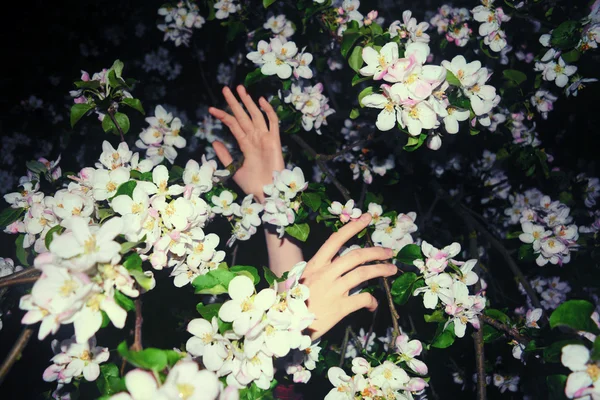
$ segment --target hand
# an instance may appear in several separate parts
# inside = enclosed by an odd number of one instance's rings
[[[258,201],[264,202],[263,186],[271,183],[273,178],[273,171],[282,171],[285,166],[283,158],[279,133],[279,122],[276,112],[269,103],[262,96],[259,100],[259,105],[266,114],[269,122],[268,127],[263,114],[241,84],[236,90],[250,116],[246,112],[228,87],[224,87],[222,92],[233,113],[233,116],[222,110],[212,107],[208,110],[210,114],[224,123],[230,130],[236,139],[244,157],[243,165],[235,174],[233,179],[246,194],[253,194]],[[233,160],[227,148],[220,141],[214,141],[213,147],[218,158],[227,167]]]
[[[369,261],[390,259],[394,253],[390,248],[374,247],[354,250],[343,256],[335,258],[340,248],[350,239],[366,227],[371,220],[370,214],[364,214],[358,219],[350,222],[329,237],[312,259],[308,262],[301,282],[310,288],[310,296],[308,300],[308,310],[316,315],[316,319],[310,327],[312,340],[319,338],[345,317],[355,311],[364,308],[374,311],[378,305],[377,301],[370,293],[362,293],[350,296],[349,291],[360,284],[374,278],[392,276],[397,272],[396,265],[386,263],[360,266]]]

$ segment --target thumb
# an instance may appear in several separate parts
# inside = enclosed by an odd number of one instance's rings
[[[221,163],[225,166],[227,166],[232,163],[233,159],[225,145],[221,142],[216,140],[212,143],[212,146],[217,156]]]

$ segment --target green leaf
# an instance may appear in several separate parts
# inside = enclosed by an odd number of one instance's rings
[[[356,108],[353,108],[351,111],[350,116],[349,114],[350,119],[355,119],[359,117],[360,115],[360,110]]]
[[[254,285],[257,285],[260,281],[260,277],[258,273],[258,271],[255,267],[251,266],[236,265],[229,268],[229,272],[230,271],[237,274],[235,275],[244,275],[248,277],[253,280]]]
[[[524,244],[520,246],[518,256],[519,260],[526,261],[531,261],[535,260],[536,257],[533,251],[533,248],[531,244]]]
[[[24,241],[25,237],[25,234],[20,234],[17,238],[15,242],[16,248],[16,256],[20,263],[24,266],[30,266],[29,261],[28,263],[28,258],[30,251],[29,249],[25,249],[23,246]]]
[[[484,343],[489,343],[494,341],[504,336],[502,332],[491,326],[486,324],[481,328],[483,331],[483,339]]]
[[[372,79],[372,77],[370,76],[363,76],[356,74],[355,74],[352,79],[351,84],[352,82],[352,86],[354,86],[358,84]]]
[[[343,36],[342,42],[340,47],[340,51],[343,57],[346,58],[351,49],[359,38],[363,35],[357,32],[349,32],[349,33],[346,31]]]
[[[130,123],[129,119],[126,114],[120,113],[121,112],[116,112],[113,117],[118,125],[121,129],[124,135],[128,132],[130,128]],[[106,114],[102,122],[102,127],[105,133],[113,133],[119,135],[120,133],[115,124],[108,114]]]
[[[162,371],[168,366],[168,358],[167,353],[163,350],[155,348],[149,348],[139,351],[130,351],[127,347],[126,341],[120,343],[117,349],[120,355],[129,362],[136,367],[156,371]]]
[[[115,290],[115,292],[114,297],[115,301],[119,306],[127,311],[131,311],[135,309],[135,304],[133,300],[119,291],[120,290]]]
[[[142,288],[146,290],[146,291],[151,290],[154,284],[154,280],[151,274],[149,277],[145,272],[144,274],[143,270],[133,270],[128,272],[130,273],[130,274]]]
[[[101,311],[102,319],[101,328],[105,328],[109,325],[110,321],[110,319],[104,310],[99,310]]]
[[[519,85],[524,82],[527,78],[526,74],[520,71],[511,69],[510,69],[502,71],[505,78],[514,82],[518,85]]]
[[[507,325],[512,325],[512,323],[509,317],[503,312],[499,310],[495,309],[487,309],[487,308],[484,310],[484,314]]]
[[[110,69],[115,72],[116,77],[118,78],[122,78],[122,73],[124,66],[123,61],[122,63],[119,59],[115,60],[111,68]]]
[[[548,394],[550,395],[549,400],[566,400],[567,398],[564,393],[565,388],[567,379],[567,376],[563,375],[551,375],[547,376],[546,380],[548,388]]]
[[[138,253],[134,253],[129,256],[128,257],[123,264],[123,265],[128,271],[135,270],[141,270],[142,268],[142,260]]]
[[[322,202],[321,196],[320,195],[316,193],[304,192],[301,196],[302,202],[307,206],[313,211],[317,212]]]
[[[360,107],[364,107],[362,100],[368,95],[373,94],[374,90],[374,88],[372,87],[367,87],[360,92],[358,96],[358,100]]]
[[[378,24],[374,22],[370,25],[370,28],[373,36],[381,35],[383,34],[383,30],[381,26]]]
[[[263,6],[265,9],[272,5],[272,4],[276,2],[276,0],[263,0]]]
[[[435,337],[431,344],[431,347],[439,348],[441,349],[446,348],[450,346],[454,343],[455,338],[454,329],[454,322],[451,322],[441,333]],[[443,328],[444,323],[440,321],[439,327]]]
[[[408,152],[412,152],[416,150],[421,147],[427,138],[427,134],[423,133],[421,133],[418,137],[408,136],[408,140],[407,143],[403,148],[404,150]]]
[[[80,80],[73,83],[79,89],[99,89],[101,85],[101,84],[99,80],[95,80],[85,81]]]
[[[234,21],[230,23],[229,24],[229,28],[226,36],[226,40],[229,42],[234,40],[239,34],[245,31],[246,31],[246,25],[243,23],[238,21]]]
[[[140,100],[136,98],[123,98],[122,103],[136,110],[142,114],[142,115],[146,115],[142,105]]]
[[[391,292],[393,299],[395,303],[401,305],[406,303],[410,297],[412,293],[411,288],[415,281],[418,279],[416,274],[412,272],[406,272],[398,277],[393,283],[391,288]]]
[[[181,353],[174,350],[163,350],[167,358],[167,364],[171,367],[172,367],[180,360],[184,357],[185,357],[185,353]]]
[[[480,132],[480,130],[474,129],[470,129],[470,135],[473,136],[478,135]]]
[[[367,192],[365,198],[364,204],[368,206],[371,203],[379,204],[380,205],[382,204],[384,199],[382,194],[375,194],[371,192]]]
[[[195,278],[192,284],[195,288],[195,294],[211,294],[215,295],[219,294],[226,293],[230,282],[236,275],[232,272],[226,269],[218,269],[207,272],[205,275],[201,275]]]
[[[431,314],[429,315],[425,314],[424,317],[425,322],[429,323],[436,322],[445,322],[446,318],[442,310],[436,310]]]
[[[33,160],[31,160],[26,162],[26,166],[28,170],[35,174],[42,174],[47,172],[48,171],[48,167],[43,163],[39,161]]]
[[[83,103],[81,104],[75,104],[71,107],[70,118],[71,127],[73,128],[80,119],[88,112],[94,109],[96,105],[92,104]]]
[[[562,23],[552,31],[550,42],[551,45],[560,49],[563,50],[575,47],[580,40],[580,36],[579,32],[580,24],[578,21],[569,20]]]
[[[600,358],[600,336],[598,336],[594,342],[592,351],[591,358],[593,360],[599,360]]]
[[[132,249],[143,243],[145,243],[145,236],[146,238],[145,234],[141,241],[133,242],[125,242],[121,244],[120,254],[125,254],[131,250]]]
[[[550,363],[559,363],[561,359],[562,353],[562,348],[567,345],[572,344],[582,344],[582,342],[578,340],[572,339],[567,340],[563,340],[555,342],[550,345],[544,349],[543,354],[544,361]]]
[[[421,254],[421,249],[418,245],[414,244],[408,244],[403,247],[399,252],[396,257],[398,261],[406,264],[413,265],[413,261],[419,259],[423,259],[422,252]]]
[[[216,303],[205,305],[201,302],[197,304],[196,309],[201,316],[208,321],[211,322],[213,317],[217,317],[220,309],[223,303]]]
[[[266,75],[262,74],[261,70],[262,69],[258,68],[257,69],[247,74],[244,81],[244,86],[248,87],[262,80],[267,77]]]
[[[291,236],[303,242],[305,242],[307,239],[310,232],[310,227],[307,223],[303,223],[301,224],[294,224],[285,228],[285,232]]]
[[[450,85],[460,87],[461,85],[461,83],[459,79],[449,70],[447,70],[446,79],[446,80]]]
[[[581,55],[581,53],[576,49],[571,50],[571,51],[561,54],[561,58],[563,59],[565,63],[570,64],[578,61]]]
[[[270,285],[268,286],[272,286],[274,281],[277,280],[277,276],[268,268],[269,267],[263,266],[263,271],[264,277],[267,282]]]
[[[362,51],[364,49],[360,46],[355,46],[348,60],[349,65],[351,69],[358,73],[361,68],[363,64]]]
[[[137,186],[137,182],[133,180],[131,180],[121,184],[117,189],[116,193],[115,194],[111,199],[116,197],[120,195],[126,195],[132,198],[133,192],[136,186]]]
[[[96,382],[98,389],[101,394],[110,396],[115,394],[121,391],[127,391],[124,381],[120,378],[119,371],[118,367],[113,363],[106,364],[100,365],[100,370],[101,376]]]
[[[178,181],[182,181],[183,174],[184,170],[183,168],[177,165],[173,165],[169,173],[169,183],[173,183]]]
[[[115,71],[111,70],[109,70],[107,76],[107,80],[109,84],[112,89],[117,89],[123,86],[124,82],[122,79],[117,78]]]
[[[519,236],[524,232],[520,231],[515,231],[517,232],[508,232],[506,235],[506,239],[512,239],[519,238]]]
[[[49,249],[50,245],[54,238],[55,233],[59,235],[64,231],[64,229],[61,225],[57,225],[53,227],[47,232],[47,233],[44,240],[46,248]]]
[[[20,219],[26,208],[5,208],[0,214],[0,229],[3,229],[14,222]]]
[[[594,311],[594,305],[588,301],[582,300],[569,300],[559,306],[551,315],[549,320],[551,328],[555,328],[561,326],[565,326],[578,331],[584,331],[596,334],[600,333],[600,331],[591,318],[591,315]]]

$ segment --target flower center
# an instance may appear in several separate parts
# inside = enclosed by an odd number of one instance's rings
[[[85,254],[89,254],[95,252],[97,247],[96,239],[95,235],[91,235],[84,243],[84,252]]]
[[[61,296],[66,297],[75,293],[79,285],[78,284],[75,280],[69,279],[70,280],[65,280],[62,286],[60,287],[59,292]]]
[[[84,350],[80,357],[80,359],[86,361],[90,361],[92,359],[92,355],[90,351],[86,350]]]
[[[194,391],[194,386],[188,383],[179,383],[181,384],[177,384],[177,389],[179,393],[178,396],[181,399],[185,400],[189,398],[193,395]]]

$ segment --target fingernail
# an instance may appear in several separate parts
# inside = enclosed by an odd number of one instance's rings
[[[360,217],[360,221],[365,222],[369,221],[370,219],[370,215],[368,214],[364,214]]]

